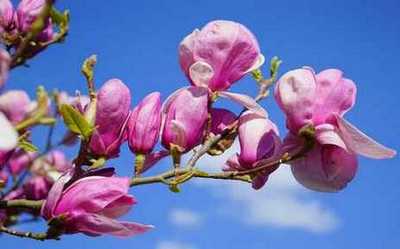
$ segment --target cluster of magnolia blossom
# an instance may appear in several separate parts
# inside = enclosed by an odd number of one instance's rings
[[[330,69],[317,73],[306,67],[287,72],[277,82],[273,95],[285,115],[288,133],[282,140],[277,127],[257,101],[267,96],[266,92],[275,79],[264,79],[259,68],[265,63],[255,36],[243,25],[235,22],[218,20],[212,22],[185,37],[179,46],[179,63],[191,85],[177,90],[162,103],[160,92],[150,93],[132,110],[130,89],[120,79],[111,79],[104,83],[98,91],[94,90],[90,59],[83,71],[88,81],[89,95],[70,96],[64,92],[56,93],[52,102],[43,89],[38,90],[38,99],[33,102],[23,90],[4,90],[0,96],[0,177],[3,189],[0,204],[0,215],[1,231],[22,236],[25,234],[11,231],[7,228],[19,221],[15,218],[24,211],[48,221],[49,229],[43,237],[29,233],[24,236],[41,239],[56,238],[60,235],[79,232],[92,236],[107,234],[118,236],[128,236],[148,231],[153,226],[129,222],[121,222],[116,219],[126,213],[136,202],[135,198],[127,193],[135,180],[142,179],[142,183],[162,182],[177,185],[194,176],[196,160],[207,152],[211,155],[220,155],[231,146],[237,136],[240,144],[240,151],[229,158],[217,178],[228,179],[245,175],[255,190],[263,187],[272,173],[284,162],[290,164],[295,178],[304,186],[314,190],[331,192],[343,189],[353,178],[357,169],[357,154],[378,159],[394,157],[395,152],[379,144],[364,134],[342,117],[355,104],[356,86],[351,80],[345,78],[340,70]],[[31,26],[43,12],[46,0],[22,0],[17,9],[13,9],[10,0],[0,0],[0,15],[1,39],[7,50],[0,51],[0,81],[4,83],[21,39],[31,30]],[[53,125],[56,120],[62,117],[68,129],[63,140],[56,145],[70,146],[80,138],[80,148],[77,157],[70,161],[49,142],[45,152],[36,152],[30,138],[30,130],[37,125]],[[116,176],[112,168],[101,168],[107,160],[118,157],[121,145],[126,142],[136,157],[133,178]],[[262,93],[258,99],[229,91],[230,86],[249,73],[255,74]],[[163,158],[171,155],[175,167],[167,177],[175,180],[148,178],[141,176]],[[240,114],[214,106],[220,96],[242,104],[244,108]],[[45,16],[43,29],[33,38],[41,42],[51,39],[53,30],[51,18]],[[193,163],[180,172],[180,155],[194,152]],[[17,56],[30,59],[36,51],[29,49]],[[159,142],[164,149],[155,150]],[[207,177],[208,173],[202,172],[202,177]]]

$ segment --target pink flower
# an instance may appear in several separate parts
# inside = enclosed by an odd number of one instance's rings
[[[16,11],[17,15],[17,25],[20,32],[25,33],[29,32],[33,23],[40,14],[42,9],[46,2],[46,0],[21,0]],[[38,36],[37,39],[42,42],[46,42],[51,40],[54,36],[53,27],[51,22],[51,18],[48,18],[45,22],[45,27],[42,31]]]
[[[127,126],[129,147],[131,151],[135,153],[146,154],[150,153],[152,151],[158,140],[160,131],[161,123],[161,101],[159,92],[154,92],[145,97],[134,109],[130,116]]]
[[[226,166],[223,170],[232,170],[243,171],[262,166],[263,164],[271,162],[274,160],[279,158],[280,154],[280,149],[281,143],[278,130],[275,124],[271,121],[252,112],[248,111],[240,117],[238,131],[240,146],[240,153],[233,156],[227,161]],[[267,168],[263,171],[253,176],[253,188],[258,189],[262,187],[266,182],[269,175],[279,167],[277,166]]]
[[[209,23],[200,30],[195,29],[191,34],[184,38],[179,47],[179,58],[181,67],[188,78],[193,85],[207,87],[213,91],[218,91],[225,90],[241,78],[247,73],[261,66],[264,60],[260,52],[258,43],[254,35],[243,25],[235,22],[222,20],[217,20]]]
[[[32,108],[32,103],[28,95],[25,91],[19,90],[10,90],[0,95],[0,111],[4,113],[10,121],[14,124],[18,123],[25,119],[28,115]]]
[[[211,116],[211,123],[210,132],[214,134],[215,135],[220,134],[227,128],[234,123],[237,117],[234,113],[226,109],[218,108],[212,108],[210,112]]]
[[[276,86],[275,93],[276,100],[286,116],[287,124],[290,134],[285,140],[285,147],[298,148],[302,146],[300,140],[295,138],[299,129],[306,125],[313,125],[316,131],[315,133],[317,144],[313,150],[307,154],[305,159],[296,160],[292,164],[292,171],[299,182],[309,188],[321,191],[336,191],[342,189],[354,177],[357,167],[356,154],[378,159],[389,158],[394,156],[396,152],[383,146],[367,136],[342,117],[354,104],[356,96],[356,86],[352,81],[343,77],[343,73],[336,69],[329,69],[316,74],[309,67],[290,71],[281,77]],[[323,170],[325,174],[320,174]]]
[[[172,144],[179,145],[185,153],[190,150],[202,142],[204,131],[208,117],[208,89],[201,87],[188,87],[180,89],[170,96],[164,105],[163,110],[163,121],[164,125],[161,137],[162,143],[165,148],[169,149]]]
[[[71,174],[66,174],[59,179],[53,186],[45,203],[42,208],[41,213],[47,220],[54,218],[59,218],[63,223],[66,233],[74,233],[81,232],[90,236],[98,236],[104,234],[108,234],[116,236],[130,236],[148,231],[153,226],[129,222],[118,221],[115,219],[128,212],[131,207],[136,203],[134,197],[128,194],[129,184],[129,178],[94,176],[85,177],[74,182],[68,187],[64,189],[65,184],[70,180]]]
[[[125,124],[129,115],[131,97],[129,88],[121,81],[117,79],[113,79],[108,81],[102,86],[97,95],[97,102],[95,123],[96,129],[93,133],[89,145],[89,147],[92,153],[96,155],[109,157],[114,157],[118,155],[120,146],[125,140]]]
[[[49,191],[53,183],[53,182],[49,181],[46,177],[40,176],[33,176],[33,177],[29,179],[25,184],[24,182],[23,188],[26,199],[33,200],[41,200],[47,197]]]
[[[11,60],[11,58],[8,52],[0,48],[0,88],[3,86],[6,81],[8,77],[8,73]]]
[[[37,153],[35,152],[25,152],[24,150],[20,149],[12,154],[12,155],[8,162],[8,165],[10,173],[15,176],[18,175],[24,171],[33,161],[36,157]]]
[[[0,114],[0,138],[1,136],[0,143],[0,154],[7,153],[7,152],[12,150],[17,146],[18,140],[18,134],[17,132],[11,123],[7,118],[1,111]]]
[[[59,172],[64,173],[72,169],[72,163],[66,158],[64,153],[62,151],[58,150],[53,150],[46,155],[45,159],[46,163],[47,163],[52,166]]]

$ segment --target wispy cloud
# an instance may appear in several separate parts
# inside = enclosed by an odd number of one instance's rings
[[[177,226],[180,226],[188,228],[192,228],[197,227],[201,225],[203,221],[203,216],[202,216],[194,211],[187,209],[176,208],[169,211],[169,221],[173,224]]]
[[[262,227],[266,226],[296,228],[312,232],[319,233],[328,232],[334,230],[340,223],[339,218],[335,215],[333,211],[326,207],[308,191],[298,184],[292,175],[288,166],[282,166],[272,175],[264,188],[258,191],[253,190],[249,184],[235,182],[207,181],[201,180],[195,181],[196,185],[207,188],[210,191],[218,198],[223,199],[224,206],[220,207],[224,214],[230,215],[245,224]],[[198,164],[200,168],[214,171],[219,170],[229,156],[239,149],[237,142],[227,154],[220,157],[204,157]],[[240,212],[243,215],[238,216],[236,212]],[[221,188],[221,184],[226,185]],[[225,204],[229,202],[229,205]]]
[[[184,242],[172,241],[161,241],[156,245],[156,249],[197,249],[196,247],[190,244],[182,243]]]

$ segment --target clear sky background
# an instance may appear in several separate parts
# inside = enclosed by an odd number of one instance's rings
[[[7,84],[8,89],[27,88],[32,97],[36,84],[42,84],[49,88],[67,89],[71,94],[77,89],[85,92],[85,82],[80,73],[81,61],[90,54],[97,53],[99,62],[96,71],[96,83],[98,87],[107,79],[118,77],[128,84],[133,94],[133,105],[151,91],[160,90],[164,99],[177,88],[184,86],[188,83],[178,66],[177,47],[181,39],[194,29],[216,19],[226,19],[241,22],[254,32],[266,57],[277,55],[284,61],[280,73],[305,65],[312,66],[318,71],[332,67],[341,68],[347,77],[353,79],[358,86],[357,105],[345,116],[354,124],[371,136],[396,150],[400,148],[399,87],[400,2],[396,0],[326,0],[322,1],[260,0],[211,0],[193,1],[189,0],[141,1],[67,1],[59,0],[58,7],[71,9],[71,31],[65,44],[53,47],[29,63],[31,67],[14,70]],[[395,249],[400,247],[400,189],[398,185],[400,175],[399,158],[378,162],[360,157],[358,175],[345,190],[336,194],[324,194],[308,191],[295,182],[287,168],[283,167],[260,192],[252,191],[248,185],[203,181],[185,184],[180,194],[173,194],[162,185],[138,186],[131,191],[140,201],[125,219],[156,225],[156,229],[146,234],[128,239],[120,239],[108,236],[94,238],[78,235],[64,236],[61,241],[39,242],[0,236],[1,248],[88,249],[132,248],[151,249],[278,249],[289,248],[328,249],[332,248]],[[109,162],[122,175],[131,173],[133,157],[124,145],[121,158]],[[262,103],[269,112],[272,119],[278,123],[282,134],[286,134],[283,118],[272,97]],[[254,82],[248,77],[235,84],[233,90],[254,94],[256,90]],[[218,170],[224,159],[208,159],[200,163],[203,168]],[[41,223],[20,225],[20,229],[41,231],[45,227]],[[150,174],[170,167],[167,159]],[[45,131],[35,132],[35,138],[40,140]],[[233,105],[232,109],[238,111],[240,107]]]

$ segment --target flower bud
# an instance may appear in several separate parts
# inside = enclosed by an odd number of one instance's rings
[[[260,52],[259,46],[257,41],[253,34],[243,25],[235,22],[222,20],[217,20],[209,23],[200,30],[196,30],[192,33],[183,39],[179,47],[179,60],[182,69],[193,85],[207,87],[213,91],[218,91],[227,89],[235,82],[242,78],[248,72],[261,66],[264,60]]]
[[[127,126],[128,132],[128,137],[129,147],[132,152],[142,154],[147,154],[151,152],[158,141],[161,123],[161,101],[159,92],[154,92],[145,97],[134,109],[130,116]]]
[[[25,91],[17,90],[10,90],[0,95],[0,111],[4,113],[7,117],[13,124],[17,124],[26,118],[29,112],[32,107],[31,105],[32,103],[28,95]]]
[[[264,164],[272,161],[278,159],[280,155],[281,143],[277,127],[273,122],[250,111],[248,111],[240,117],[238,131],[240,147],[240,153],[231,157],[226,163],[224,170],[232,170],[243,171],[258,167]],[[278,168],[278,165],[266,168],[252,176],[253,184],[253,189],[259,189],[265,184],[270,174]]]
[[[97,94],[97,99],[95,123],[96,128],[92,135],[89,145],[90,151],[94,154],[99,156],[114,157],[118,155],[120,146],[124,141],[125,137],[125,126],[129,113],[131,97],[129,88],[121,81],[117,79],[113,79],[106,82],[101,88]]]
[[[201,87],[187,87],[179,90],[169,97],[168,101],[165,103],[163,111],[164,115],[163,120],[164,125],[161,138],[163,146],[169,150],[172,144],[177,145],[181,148],[183,152],[187,152],[202,142],[202,140],[208,117],[208,89]]]
[[[76,181],[64,190],[64,187],[69,178],[67,176],[63,176],[54,184],[45,203],[42,208],[41,213],[47,220],[58,217],[62,214],[60,221],[66,234],[76,233],[80,232],[90,236],[98,236],[104,234],[108,234],[123,237],[130,236],[148,231],[153,226],[129,222],[122,222],[115,219],[128,212],[131,207],[136,203],[134,197],[128,194],[130,178],[94,176],[85,177]]]

